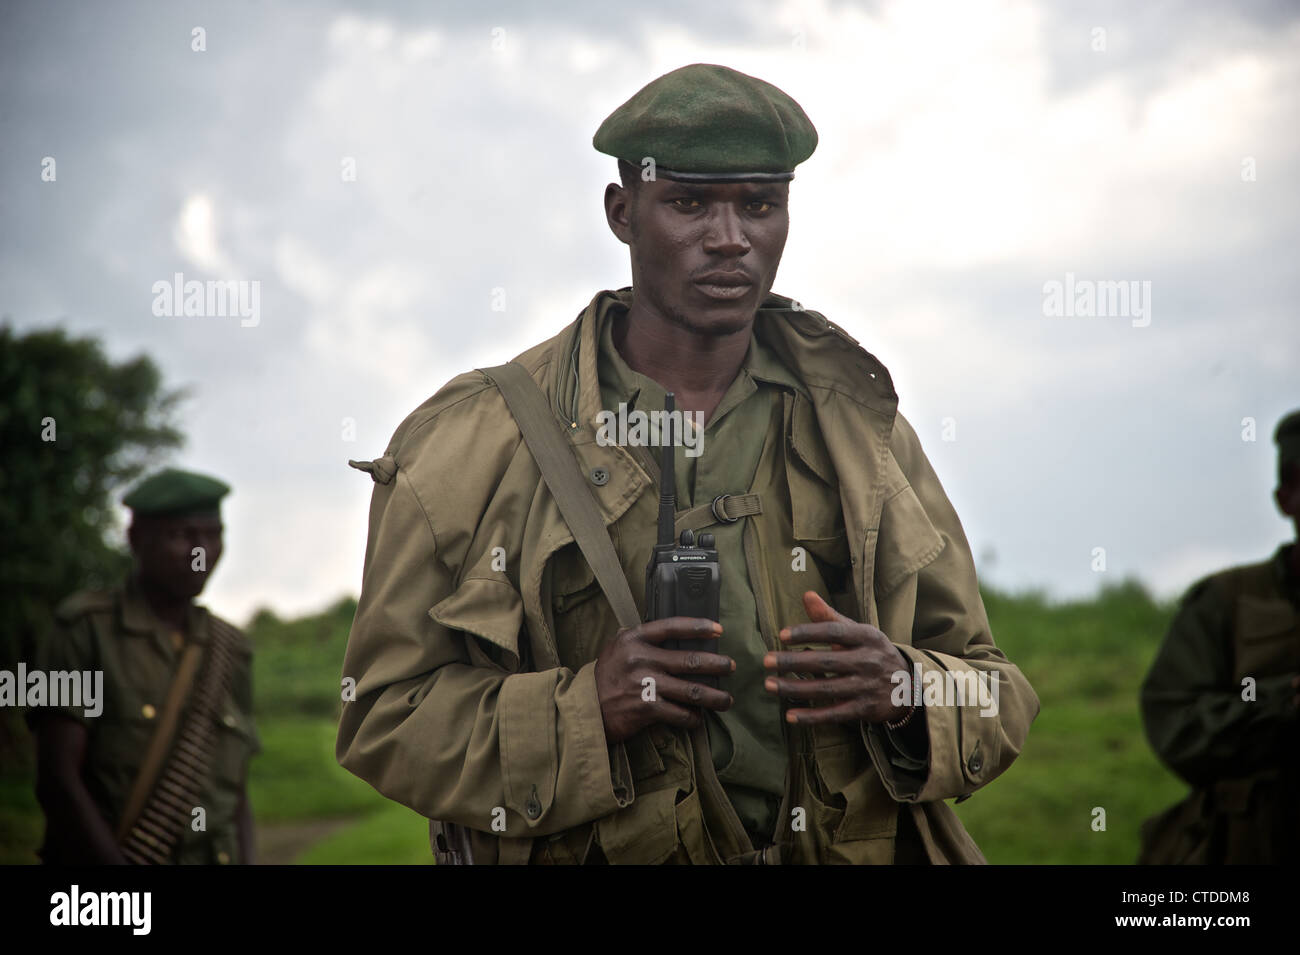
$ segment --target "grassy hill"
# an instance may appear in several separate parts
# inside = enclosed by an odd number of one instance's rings
[[[1172,606],[1153,602],[1139,584],[1128,582],[1102,591],[1094,600],[1054,604],[1034,594],[1012,596],[986,590],[985,598],[996,641],[1023,670],[1040,697],[1042,710],[1019,760],[1001,777],[955,809],[992,863],[1129,863],[1135,860],[1140,821],[1175,801],[1186,788],[1158,764],[1145,743],[1136,706],[1138,687],[1172,615]],[[265,747],[250,771],[250,795],[257,818],[260,861],[315,863],[430,863],[426,820],[381,796],[337,765],[333,754],[343,653],[355,603],[348,598],[318,615],[287,621],[259,612],[247,628],[255,647],[254,684],[258,728]],[[33,763],[30,744],[13,709],[0,712],[0,864],[31,862],[40,839],[41,817],[32,794]],[[1105,809],[1106,830],[1093,830],[1094,809]]]

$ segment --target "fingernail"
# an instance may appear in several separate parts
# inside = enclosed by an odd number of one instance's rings
[[[790,636],[790,632],[789,628],[785,628],[780,631],[778,635],[780,639],[788,639]]]
[[[764,683],[765,689],[771,692],[776,692],[777,688],[777,681],[771,678],[767,678]]]
[[[737,664],[734,660],[732,660],[730,666],[731,672],[735,672]]]
[[[763,665],[767,668],[772,668],[776,666],[776,660],[774,654],[766,654],[763,659]]]

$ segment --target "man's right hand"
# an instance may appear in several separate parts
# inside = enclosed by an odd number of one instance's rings
[[[679,675],[728,675],[736,669],[731,657],[699,651],[668,650],[660,645],[667,640],[715,639],[723,632],[720,623],[704,618],[672,617],[620,629],[613,639],[606,641],[596,660],[595,678],[607,742],[619,743],[654,722],[692,729],[703,719],[698,707],[721,711],[729,709],[734,699],[727,692],[685,679]],[[653,679],[654,700],[646,700],[648,687],[642,681],[648,677]]]

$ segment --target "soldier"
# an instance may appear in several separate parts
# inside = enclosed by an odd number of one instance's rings
[[[251,649],[240,631],[194,603],[223,552],[219,505],[229,486],[205,475],[169,469],[141,481],[122,501],[133,512],[128,536],[134,564],[129,578],[113,590],[80,592],[60,604],[53,635],[37,649],[37,667],[46,671],[103,671],[102,713],[91,718],[81,706],[32,707],[26,714],[37,740],[37,796],[47,818],[42,860],[49,864],[179,863],[252,863],[253,827],[246,786],[248,760],[261,749],[251,715]]]
[[[605,188],[608,227],[630,250],[633,286],[599,293],[568,329],[516,358],[540,389],[546,427],[561,432],[561,456],[615,552],[596,564],[622,574],[644,621],[646,565],[656,538],[659,470],[654,454],[628,437],[611,440],[610,420],[662,409],[666,391],[702,425],[683,434],[676,454],[677,528],[714,534],[723,579],[718,621],[685,616],[620,627],[627,615],[576,541],[493,377],[480,371],[460,375],[405,420],[382,458],[353,463],[375,479],[364,581],[342,673],[356,688],[342,715],[336,752],[343,766],[427,817],[438,860],[483,863],[703,863],[984,861],[944,799],[965,797],[1004,771],[1019,752],[1039,704],[1026,680],[993,644],[962,526],[905,419],[885,367],[822,316],[771,292],[789,227],[789,181],[816,145],[817,133],[799,105],[775,86],[724,67],[697,63],[656,79],[608,117],[593,138],[597,149],[617,158],[621,182]],[[993,688],[1001,705],[918,707],[910,690],[956,676]]]
[[[1143,824],[1141,862],[1163,864],[1243,864],[1294,863],[1300,851],[1300,550],[1294,542],[1282,545],[1269,561],[1229,569],[1201,580],[1187,592],[1141,688],[1141,706],[1148,740],[1161,760],[1194,788],[1187,798]],[[1277,426],[1278,478],[1274,501],[1300,537],[1300,410],[1287,415]]]

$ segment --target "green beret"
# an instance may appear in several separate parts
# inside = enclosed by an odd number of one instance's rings
[[[1292,461],[1300,461],[1300,410],[1296,410],[1285,416],[1279,423],[1274,434],[1274,441],[1278,444],[1279,469],[1284,468]]]
[[[201,474],[174,469],[166,469],[144,479],[123,497],[123,503],[137,515],[191,514],[198,513],[218,513],[220,500],[230,491],[229,486],[218,480]]]
[[[593,138],[593,145],[599,151],[640,166],[645,156],[654,159],[656,177],[685,181],[786,181],[793,178],[793,168],[812,154],[817,144],[817,132],[799,105],[783,91],[766,82],[720,65],[693,64],[670,72],[648,84],[605,119]]]

